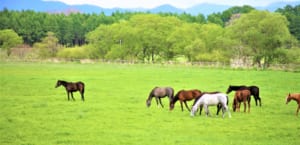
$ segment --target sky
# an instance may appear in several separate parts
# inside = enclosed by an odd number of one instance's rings
[[[81,4],[90,4],[95,5],[106,8],[117,8],[115,7],[122,8],[153,8],[161,5],[168,4],[169,4],[178,8],[188,8],[198,4],[205,3],[209,3],[226,5],[235,6],[250,5],[255,7],[258,6],[266,6],[272,3],[278,2],[289,1],[300,1],[300,0],[43,0],[46,1],[58,1],[63,2],[70,5]]]

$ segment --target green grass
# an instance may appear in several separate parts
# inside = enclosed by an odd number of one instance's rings
[[[121,145],[130,144],[143,145],[164,144],[168,145],[175,144],[197,145],[201,144],[216,145],[233,144],[266,145],[299,144],[300,123],[300,117],[295,117],[297,103],[293,101],[289,104],[285,105],[285,97],[290,92],[300,92],[300,74],[291,72],[220,69],[203,68],[186,66],[103,64],[85,64],[67,63],[63,64],[43,63],[24,63],[0,62],[0,145],[12,144],[19,145],[51,145],[55,144],[64,145],[94,145],[98,144],[109,145]],[[253,97],[251,103],[251,113],[235,112],[231,110],[232,118],[212,117],[198,116],[191,118],[188,111],[181,112],[179,103],[175,104],[175,108],[171,113],[168,109],[168,98],[163,99],[164,108],[158,108],[154,99],[150,108],[146,107],[145,101],[150,90],[156,86],[173,86],[176,92],[182,89],[199,89],[203,91],[226,91],[229,84],[236,85],[242,84],[249,85],[258,85],[261,91],[262,107],[256,107]],[[68,101],[64,88],[54,88],[55,84],[58,79],[70,81],[83,81],[86,85],[86,102],[81,102],[79,92],[74,93],[75,101]],[[216,107],[210,107],[212,114],[216,113]],[[229,96],[231,106],[234,93]]]

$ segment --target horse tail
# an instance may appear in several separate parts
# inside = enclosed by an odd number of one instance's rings
[[[173,100],[174,96],[174,90],[175,89],[171,88],[171,100]]]

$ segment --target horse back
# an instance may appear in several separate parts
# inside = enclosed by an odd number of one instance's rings
[[[204,94],[200,97],[198,101],[199,101],[200,104],[215,105],[217,105],[221,103],[221,104],[226,105],[228,102],[228,98],[226,94],[220,93],[214,92],[216,93],[210,93]]]
[[[300,100],[300,93],[292,93],[294,94],[290,94],[290,96],[298,100],[299,102]]]
[[[155,87],[152,91],[151,93],[155,96],[159,97],[163,97],[166,96],[166,89],[164,88],[159,87]]]
[[[250,90],[246,89],[242,89],[244,90],[237,90],[235,94],[235,99],[239,100],[240,101],[248,98],[248,96],[249,98],[251,94]]]
[[[192,90],[180,90],[175,96],[175,98],[177,98],[181,100],[191,100],[197,98],[201,95],[201,91],[196,89]]]

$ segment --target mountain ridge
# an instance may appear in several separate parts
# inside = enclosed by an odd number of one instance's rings
[[[125,8],[105,8],[94,5],[85,4],[81,5],[69,5],[62,2],[49,1],[35,0],[31,0],[31,3],[25,0],[4,0],[0,2],[1,7],[0,8],[2,10],[5,8],[9,10],[15,10],[19,11],[24,10],[31,10],[40,12],[59,13],[63,13],[70,10],[79,12],[84,13],[103,13],[107,15],[111,15],[113,13],[118,11],[121,12],[146,12],[157,13],[161,12],[178,13],[186,13],[194,15],[202,14],[206,16],[213,13],[223,12],[223,11],[234,6],[208,3],[201,3],[185,9],[178,8],[169,4],[161,5],[151,9],[139,8],[133,8],[129,9]],[[283,2],[272,3],[267,6],[263,7],[253,7],[259,10],[263,10],[274,11],[279,8],[282,8],[287,5],[295,6],[300,4],[300,2],[287,2],[281,1]]]

